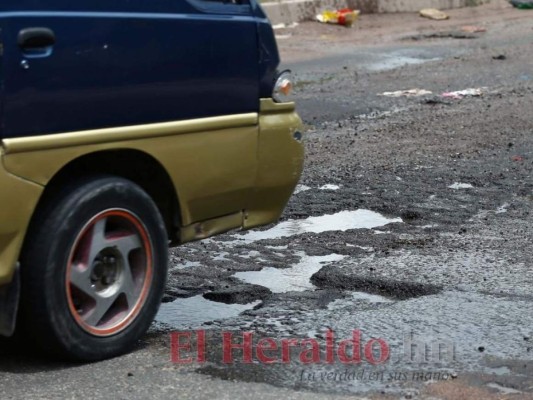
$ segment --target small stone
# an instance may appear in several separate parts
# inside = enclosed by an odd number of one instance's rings
[[[128,377],[132,377],[135,375],[131,372],[128,372],[127,375]]]
[[[484,352],[485,351],[485,347],[484,346],[480,346],[479,348],[478,346],[478,351],[480,352]]]

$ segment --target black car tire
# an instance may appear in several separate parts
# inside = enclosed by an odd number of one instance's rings
[[[78,361],[95,361],[119,355],[130,350],[148,329],[158,310],[165,287],[168,258],[167,236],[164,223],[156,205],[145,191],[135,183],[119,177],[97,176],[67,186],[48,198],[32,221],[25,243],[21,259],[22,291],[19,318],[26,340],[53,357]]]

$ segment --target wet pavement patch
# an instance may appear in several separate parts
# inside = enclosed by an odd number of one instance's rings
[[[442,291],[442,287],[435,285],[393,280],[369,276],[359,276],[347,274],[340,267],[323,268],[311,277],[311,282],[321,288],[331,288],[348,290],[379,295],[399,300],[405,300],[418,297],[437,294]]]

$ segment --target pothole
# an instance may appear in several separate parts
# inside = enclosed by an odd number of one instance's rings
[[[398,300],[404,300],[424,296],[437,294],[442,291],[442,287],[434,285],[413,282],[399,281],[376,277],[351,275],[344,273],[342,269],[331,265],[330,267],[321,269],[311,277],[311,282],[316,286],[320,288],[348,290],[356,292],[362,292],[373,295],[377,295]]]

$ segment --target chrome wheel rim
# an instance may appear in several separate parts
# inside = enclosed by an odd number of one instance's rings
[[[77,324],[86,331],[96,336],[109,336],[119,333],[132,323],[139,314],[148,296],[153,276],[153,249],[147,230],[139,218],[129,211],[121,209],[111,209],[102,212],[92,218],[81,230],[74,242],[67,266],[66,281],[66,291],[69,309]]]

